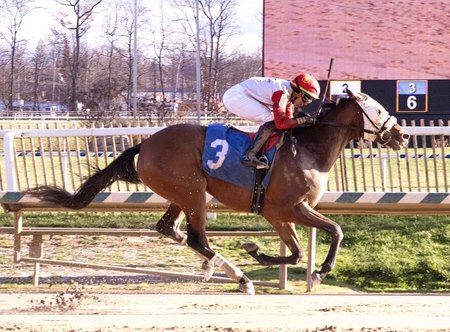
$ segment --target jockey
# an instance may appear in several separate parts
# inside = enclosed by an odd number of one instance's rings
[[[228,110],[244,119],[260,124],[263,123],[259,128],[254,140],[249,148],[242,158],[242,163],[246,166],[266,169],[270,167],[264,162],[258,159],[257,154],[264,144],[276,129],[281,130],[293,128],[299,125],[306,124],[313,124],[315,119],[308,115],[297,118],[293,118],[294,109],[300,107],[308,105],[315,99],[319,99],[320,89],[319,83],[312,75],[303,73],[295,77],[292,81],[274,78],[253,77],[233,86],[224,93],[223,100],[224,104]]]

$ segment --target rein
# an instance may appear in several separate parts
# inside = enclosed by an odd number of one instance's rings
[[[342,128],[346,128],[353,129],[362,133],[364,132],[373,133],[364,128],[364,121],[362,122],[362,126],[355,126],[357,125],[339,123],[326,121],[321,121],[319,120],[315,123],[318,124],[334,127]],[[361,112],[362,112],[365,113],[360,107],[360,111],[362,111],[359,113],[361,116]]]
[[[363,133],[373,134],[378,136],[382,145],[388,144],[391,139],[391,135],[389,131],[385,126],[390,122],[392,118],[391,116],[385,121],[381,127],[378,127],[358,103],[360,113],[359,114],[368,119],[372,126],[377,129],[373,130],[364,128],[364,121],[362,121],[362,126],[357,126],[355,125],[338,123],[325,121],[317,121],[316,124],[318,124],[335,127],[342,128],[347,128],[356,130],[361,132],[361,137],[363,137]]]
[[[324,125],[328,126],[344,128],[351,128],[357,130],[364,130],[365,132],[365,129],[358,126],[346,124],[337,123],[333,122],[321,121],[317,121],[316,124]]]

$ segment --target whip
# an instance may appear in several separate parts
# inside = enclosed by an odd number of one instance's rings
[[[316,110],[315,117],[316,117],[320,114],[322,106],[325,100],[325,96],[326,97],[330,82],[331,72],[334,59],[332,57],[330,60],[328,71],[327,80],[325,88],[323,93],[322,98],[317,111]]]
[[[322,97],[321,104],[324,102],[329,86],[330,82],[331,72],[334,59],[335,58],[331,58],[328,70],[327,82],[325,88],[324,92]]]

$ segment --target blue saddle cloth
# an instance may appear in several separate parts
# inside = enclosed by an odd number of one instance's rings
[[[209,175],[229,183],[250,189],[253,189],[255,180],[255,169],[250,167],[243,166],[241,162],[241,157],[250,146],[251,142],[250,135],[232,126],[225,124],[212,124],[207,127],[206,137],[202,157],[202,167]],[[270,166],[275,156],[276,148],[275,144],[266,150],[265,156],[268,160]],[[272,168],[270,168],[262,182],[263,187],[267,189],[270,179]]]

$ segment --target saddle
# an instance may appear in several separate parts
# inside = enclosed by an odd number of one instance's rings
[[[261,156],[266,159],[271,168],[267,169],[258,170],[243,166],[240,159],[250,145],[255,133],[249,133],[227,124],[211,124],[207,128],[202,156],[202,168],[208,175],[238,186],[253,190],[252,211],[259,214],[262,211],[264,192],[270,181],[273,163],[276,153],[284,141],[284,136],[282,132],[273,134],[267,141],[265,145],[261,150]]]

